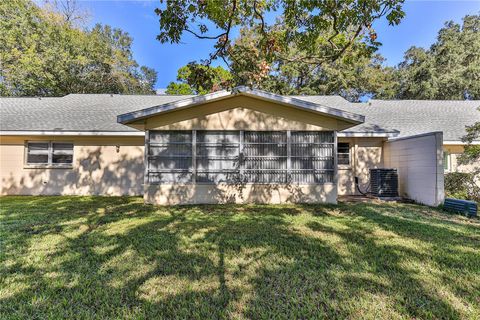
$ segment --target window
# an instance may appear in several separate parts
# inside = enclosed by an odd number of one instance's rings
[[[244,182],[251,183],[287,183],[287,132],[262,132],[246,131],[244,134],[243,161],[244,175],[243,173]]]
[[[301,183],[318,183],[333,182],[334,174],[334,135],[330,132],[304,132],[300,131],[291,133],[291,168],[292,182]]]
[[[148,178],[151,183],[178,182],[191,182],[193,174],[192,159],[192,132],[188,131],[149,131],[148,159]]]
[[[444,151],[443,155],[443,159],[444,171],[450,171],[449,157],[449,153],[446,151]]]
[[[334,132],[282,131],[150,131],[147,143],[148,156],[147,171],[147,179],[149,183],[233,183],[305,183],[309,184],[333,182],[334,174]]]
[[[350,165],[350,148],[349,143],[338,143],[337,147],[338,163],[340,165]]]
[[[205,183],[211,182],[215,183],[222,182],[234,183],[239,181],[240,141],[240,135],[238,131],[231,132],[227,131],[197,131],[196,138],[196,182]]]
[[[34,166],[71,166],[73,162],[73,143],[52,141],[32,142],[28,141],[26,145],[26,164]]]

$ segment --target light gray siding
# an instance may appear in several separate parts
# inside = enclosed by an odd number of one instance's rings
[[[444,198],[443,152],[442,147],[443,141],[441,132],[435,132],[426,134],[402,138],[386,142],[384,149],[384,157],[385,167],[398,169],[399,179],[399,187],[400,195],[426,205],[436,206],[442,203]]]

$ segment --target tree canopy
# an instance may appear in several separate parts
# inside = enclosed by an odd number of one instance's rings
[[[0,1],[0,95],[15,96],[60,96],[71,93],[153,93],[153,88],[156,81],[156,73],[153,69],[139,65],[133,58],[131,47],[133,39],[123,30],[97,24],[92,30],[81,29],[73,24],[71,15],[63,15],[46,8],[41,8],[29,0]]]
[[[336,60],[319,64],[315,64],[296,58],[307,53],[296,46],[291,46],[284,52],[286,59],[282,58],[275,59],[269,64],[258,45],[259,35],[250,29],[244,29],[231,47],[229,54],[232,61],[231,70],[236,84],[250,85],[281,94],[338,94],[352,101],[358,101],[361,96],[374,92],[385,90],[392,86],[392,69],[384,67],[384,59],[366,46],[361,40],[355,40],[350,49]]]
[[[279,57],[269,62],[260,47],[261,35],[253,28],[244,28],[229,48],[230,70],[226,70],[221,67],[213,67],[193,62],[183,67],[178,70],[177,81],[169,84],[167,94],[190,94],[205,93],[240,85],[246,85],[281,94],[338,94],[352,101],[358,101],[363,95],[390,90],[393,86],[393,69],[384,66],[384,59],[379,55],[368,49],[361,40],[355,40],[350,49],[340,58],[335,61],[317,65],[295,58],[307,53],[292,45],[286,50],[279,48],[286,59]]]
[[[450,21],[439,31],[436,42],[428,49],[413,47],[406,51],[404,59],[399,65],[396,71],[396,85],[393,91],[378,94],[386,98],[409,99],[454,99],[458,100],[467,99],[480,99],[480,15],[468,15],[464,17],[461,25]]]
[[[203,61],[207,64],[216,58],[222,58],[227,63],[232,42],[231,35],[234,30],[240,28],[252,28],[259,33],[258,48],[269,63],[276,59],[287,58],[283,54],[289,46],[293,46],[304,54],[295,58],[316,65],[337,60],[354,44],[357,39],[362,39],[369,46],[376,48],[379,44],[372,24],[384,16],[390,24],[398,24],[404,16],[402,8],[403,0],[363,0],[341,1],[324,0],[310,1],[284,0],[195,0],[167,1],[161,0],[161,7],[156,9],[160,23],[160,32],[156,38],[161,42],[179,43],[186,32],[200,39],[214,40],[215,44],[209,57]],[[268,15],[276,15],[281,21],[282,29],[274,28],[278,21],[269,24]]]
[[[170,94],[204,94],[230,87],[232,84],[232,77],[231,73],[220,66],[216,67],[212,67],[192,62],[180,68],[177,73],[177,82],[170,82],[165,93]]]
[[[472,125],[466,128],[467,133],[462,140],[467,144],[465,147],[464,152],[460,158],[460,163],[465,164],[471,163],[480,164],[480,145],[473,144],[474,141],[480,139],[480,122],[477,122]],[[479,172],[477,173],[480,174],[480,168],[477,168]],[[480,107],[479,110],[480,113]]]

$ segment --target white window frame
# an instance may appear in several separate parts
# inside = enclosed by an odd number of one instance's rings
[[[24,144],[24,167],[27,168],[72,168],[74,160],[74,143],[71,141],[44,140],[43,140],[27,140]],[[28,163],[28,145],[31,143],[43,143],[48,144],[48,163]],[[53,145],[55,143],[64,143],[72,145],[72,163],[53,163],[53,152],[54,154]]]

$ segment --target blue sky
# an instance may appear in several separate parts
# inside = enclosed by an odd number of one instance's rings
[[[159,31],[158,19],[153,10],[159,5],[159,1],[83,1],[79,3],[90,13],[89,25],[93,25],[98,22],[120,28],[129,33],[134,39],[133,47],[134,57],[139,64],[154,68],[158,73],[157,88],[165,88],[169,82],[175,80],[177,69],[189,62],[207,57],[212,48],[212,42],[196,39],[191,36],[186,36],[181,44],[161,44],[155,38]],[[480,10],[480,0],[460,1],[436,0],[407,0],[404,9],[406,13],[406,17],[399,26],[391,27],[384,21],[376,23],[375,27],[377,31],[379,41],[383,43],[379,51],[386,58],[389,65],[395,65],[401,61],[404,52],[412,45],[424,47],[430,46],[435,40],[438,31],[448,19],[460,22],[462,17],[467,14],[478,14]]]

